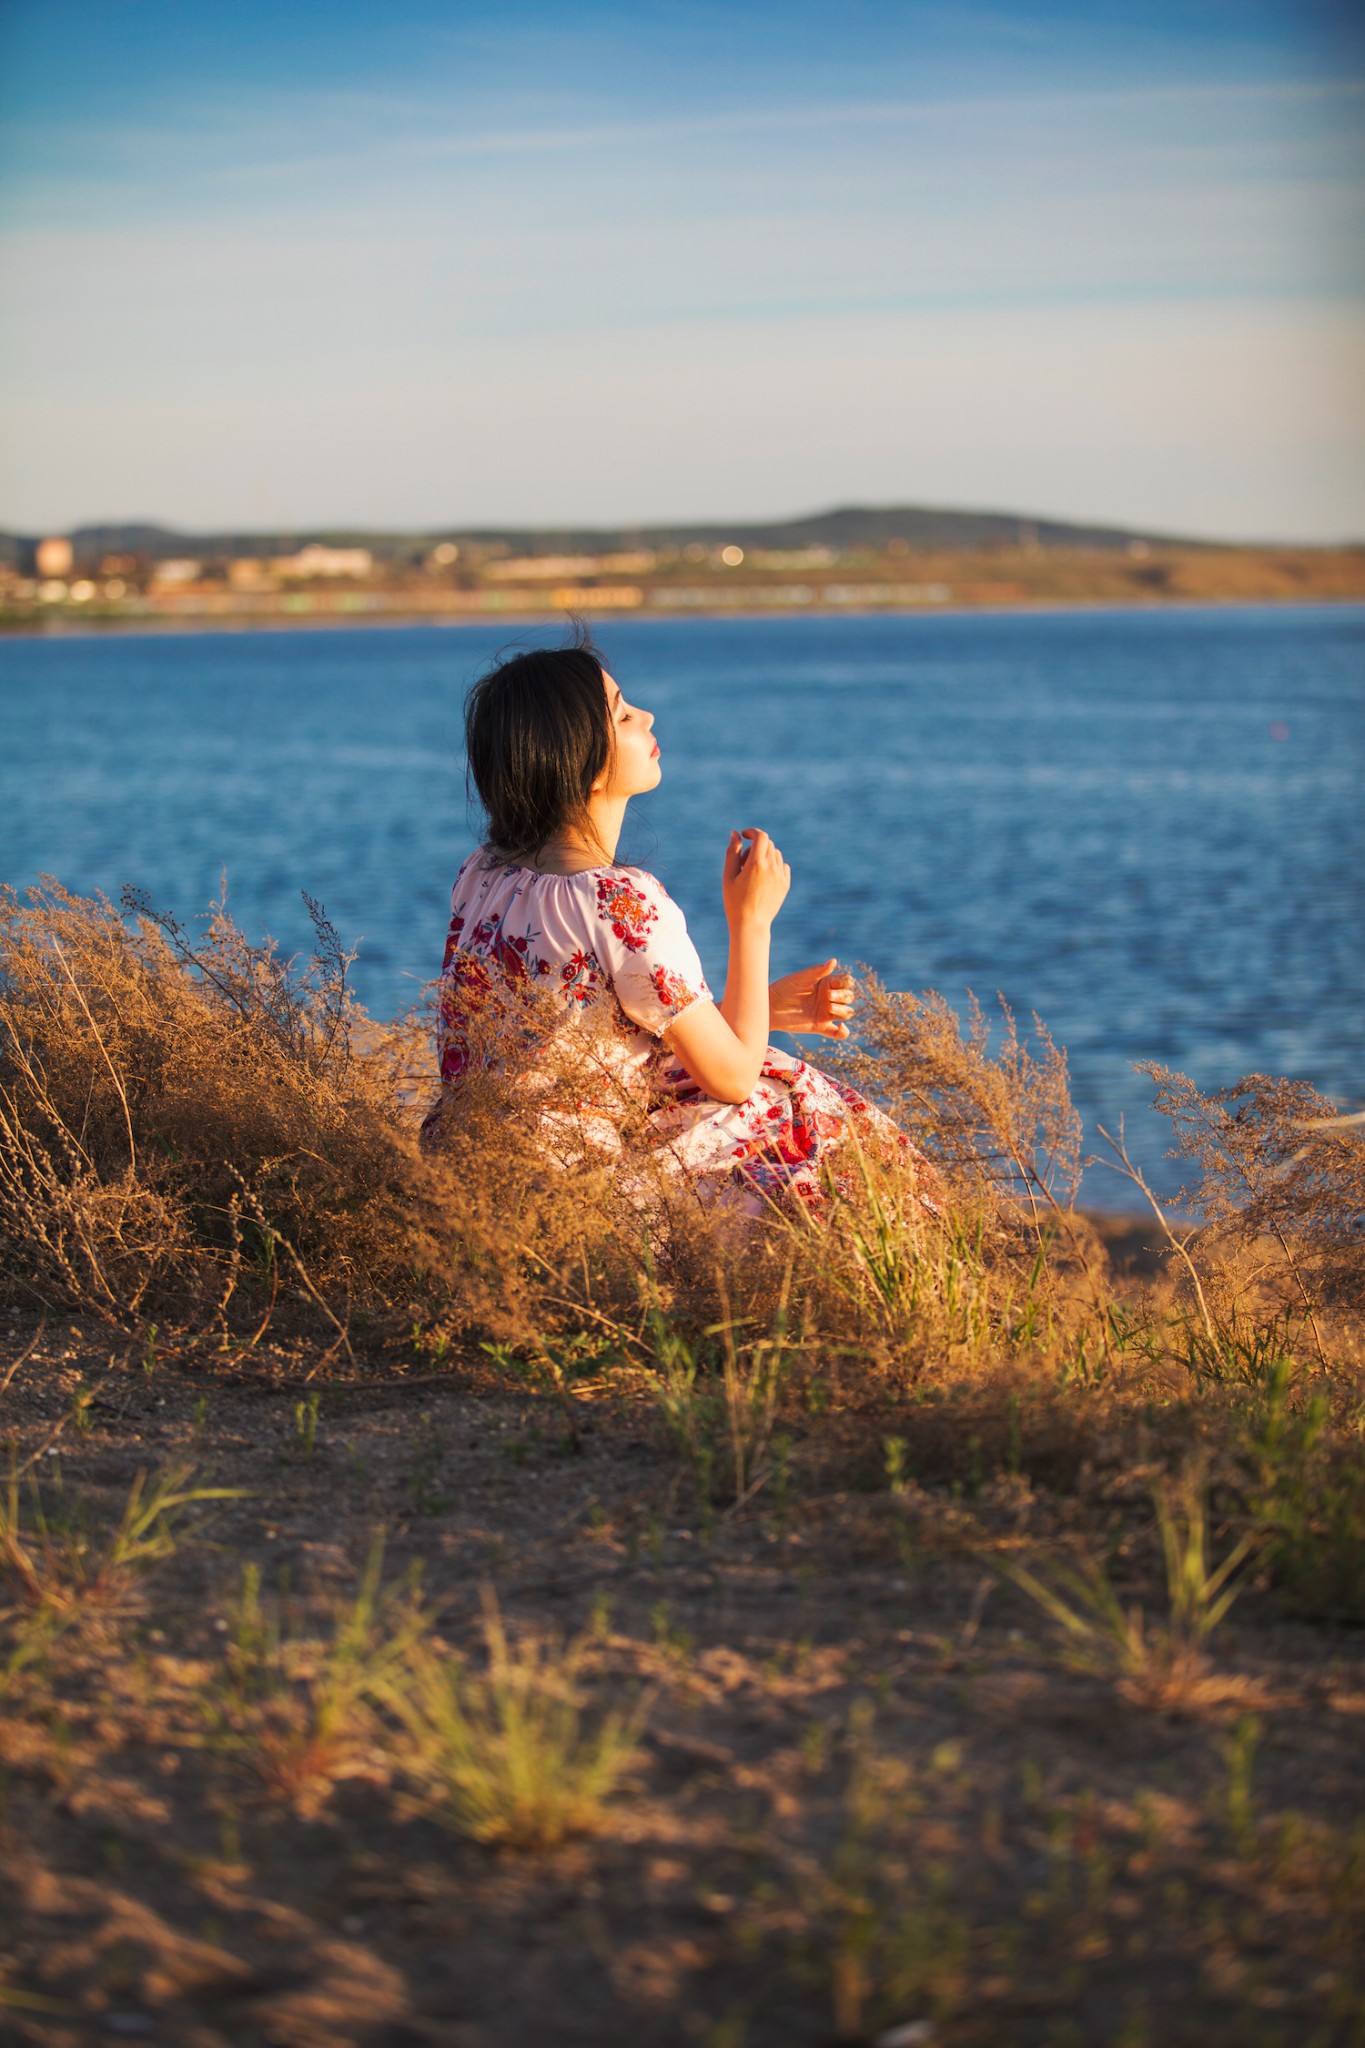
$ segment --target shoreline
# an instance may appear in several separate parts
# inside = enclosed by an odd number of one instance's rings
[[[73,617],[66,613],[48,619],[0,620],[0,641],[179,635],[402,629],[429,627],[454,630],[502,625],[529,626],[559,624],[569,614],[566,607],[539,606],[460,611],[415,607],[360,611],[333,609],[303,612],[146,612],[119,616]],[[1348,594],[1199,596],[1016,600],[999,603],[820,605],[728,605],[638,609],[605,608],[598,616],[616,622],[674,624],[684,621],[735,621],[887,617],[933,620],[982,616],[1017,617],[1040,615],[1340,610],[1365,607],[1365,592]],[[591,605],[573,608],[593,617]]]

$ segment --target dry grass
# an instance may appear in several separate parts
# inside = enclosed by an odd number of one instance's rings
[[[346,986],[347,962],[319,911],[317,953],[302,964],[248,943],[220,906],[197,938],[134,903],[127,915],[49,884],[24,900],[0,891],[0,1285],[14,1301],[88,1313],[131,1335],[153,1319],[218,1328],[232,1345],[250,1344],[270,1321],[327,1327],[338,1355],[349,1348],[354,1313],[436,1341],[475,1326],[532,1344],[593,1312],[593,1288],[606,1293],[641,1251],[621,1229],[632,1213],[588,1151],[551,1176],[535,1138],[540,1099],[482,1074],[464,1091],[456,1139],[432,1155],[419,1148],[416,1110],[403,1107],[426,1063],[419,1019],[380,1030],[359,1013]]]
[[[643,1104],[623,1098],[599,1039],[586,1032],[550,1037],[550,1000],[530,994],[489,1002],[475,1028],[473,1072],[443,1108],[436,1143],[419,1146],[425,1022],[418,1015],[381,1030],[355,1007],[336,935],[316,908],[317,950],[303,963],[248,943],[220,905],[197,937],[132,900],[123,913],[50,884],[23,899],[0,892],[0,1281],[14,1301],[92,1313],[130,1333],[157,1315],[242,1336],[299,1304],[345,1348],[354,1311],[418,1334],[431,1347],[476,1329],[563,1380],[563,1337],[593,1335],[638,1361],[657,1348],[658,1312],[682,1309],[697,1327],[801,1316],[803,1343],[879,1340],[894,1351],[1054,1350],[1079,1332],[1111,1352],[1110,1286],[1094,1231],[1075,1209],[1081,1127],[1068,1093],[1065,1058],[1038,1021],[1029,1044],[1006,1009],[994,1030],[974,1006],[964,1027],[941,997],[891,993],[868,981],[859,1046],[838,1056],[849,1076],[886,1104],[935,1163],[945,1195],[940,1218],[926,1216],[911,1176],[882,1158],[853,1156],[821,1224],[795,1217],[727,1246],[709,1230],[691,1192],[635,1143]],[[1365,1142],[1306,1087],[1257,1077],[1207,1097],[1182,1077],[1152,1070],[1178,1146],[1196,1167],[1201,1259],[1222,1332],[1270,1306],[1302,1316],[1326,1364],[1324,1316],[1359,1309]],[[482,1055],[524,1041],[528,1067],[510,1078]],[[1199,1297],[1206,1338],[1214,1310]]]

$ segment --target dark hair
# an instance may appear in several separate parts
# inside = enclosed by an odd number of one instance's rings
[[[536,853],[559,832],[582,817],[595,779],[611,761],[615,740],[607,706],[603,663],[583,628],[577,627],[572,645],[558,649],[531,650],[504,659],[475,682],[465,702],[465,728],[468,769],[488,817],[487,843],[491,852],[505,860]]]

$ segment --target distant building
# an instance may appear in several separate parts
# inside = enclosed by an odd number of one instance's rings
[[[806,570],[831,566],[836,560],[835,551],[822,545],[792,550],[767,550],[754,552],[747,557],[752,567],[768,570]]]
[[[635,550],[627,552],[597,555],[543,555],[511,557],[485,564],[483,572],[488,579],[524,581],[558,581],[568,578],[606,574],[636,574],[646,572],[655,566],[656,558],[653,550]]]
[[[182,585],[195,582],[201,574],[202,565],[199,561],[186,558],[171,558],[155,563],[153,570],[153,583],[161,587]]]
[[[256,558],[238,558],[230,562],[228,572],[229,586],[236,591],[257,592],[275,590],[277,582],[267,562]]]
[[[72,568],[74,556],[72,544],[69,539],[59,536],[52,536],[43,538],[38,544],[36,551],[36,567],[39,576],[46,579],[56,579],[66,577]]]
[[[317,543],[305,545],[296,555],[276,558],[271,565],[277,575],[292,578],[340,577],[358,579],[366,578],[372,573],[373,561],[371,551],[361,548],[336,548]]]

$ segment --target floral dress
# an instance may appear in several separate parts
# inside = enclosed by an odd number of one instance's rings
[[[465,861],[456,878],[438,998],[438,1044],[443,1099],[480,1055],[471,1044],[473,1021],[492,997],[543,989],[563,1011],[566,1026],[583,1017],[605,1026],[615,1081],[644,1105],[647,1141],[665,1149],[704,1199],[760,1213],[773,1201],[793,1198],[812,1207],[824,1202],[822,1167],[856,1128],[862,1143],[880,1152],[895,1151],[920,1164],[920,1156],[891,1121],[853,1089],[770,1045],[755,1090],[740,1104],[708,1097],[662,1040],[677,1019],[712,995],[680,909],[654,875],[619,864],[560,875],[493,861],[482,848]],[[426,1121],[429,1142],[439,1130],[440,1101]]]

